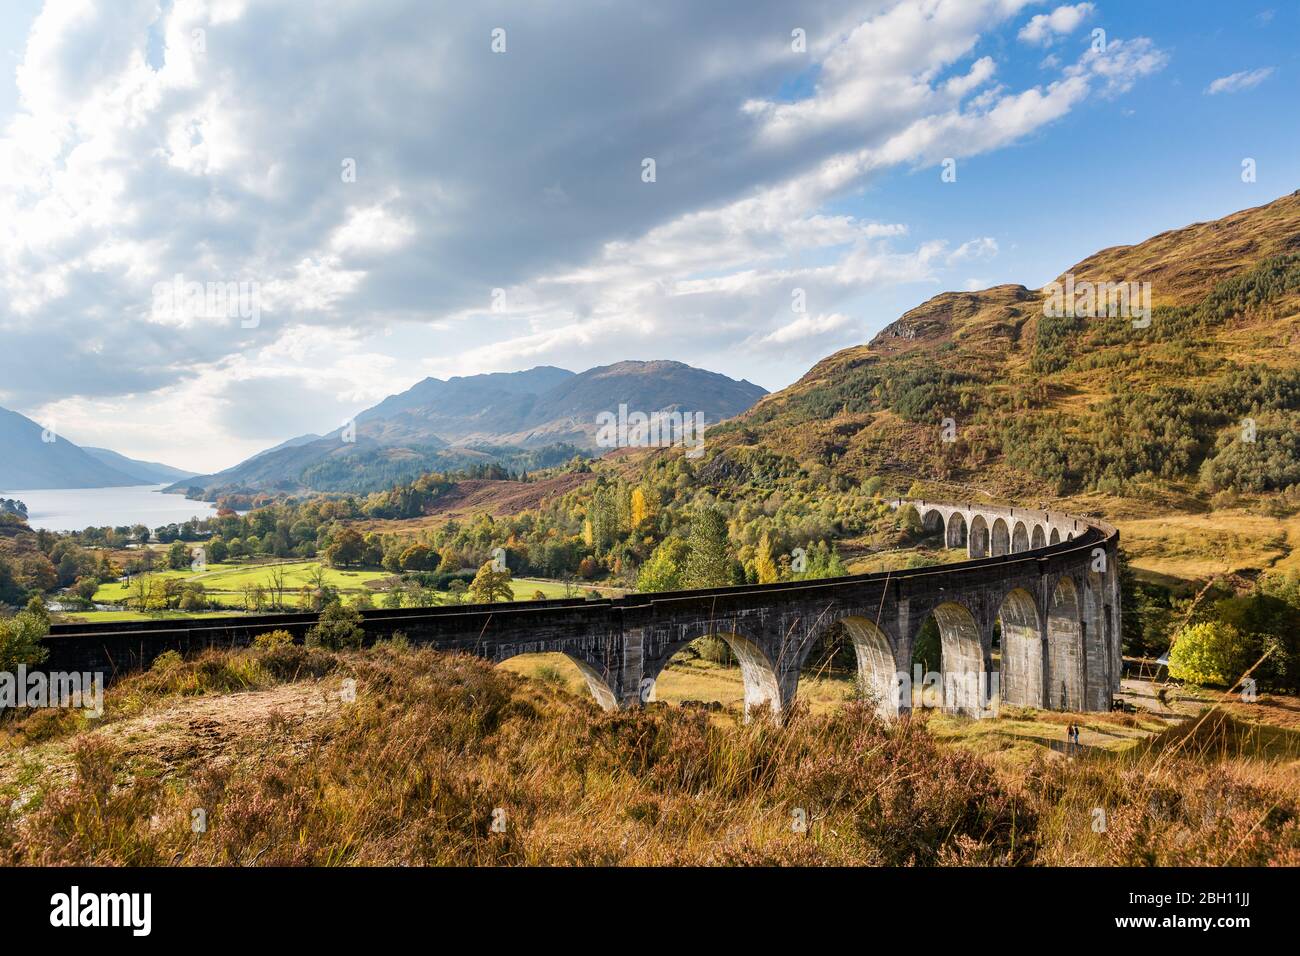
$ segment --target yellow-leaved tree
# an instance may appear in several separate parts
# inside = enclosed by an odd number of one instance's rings
[[[639,486],[633,490],[631,497],[631,526],[634,531],[640,531],[653,522],[657,515],[658,503],[658,495],[653,491]]]
[[[498,601],[514,601],[514,594],[510,584],[513,575],[507,566],[497,570],[493,561],[488,561],[481,566],[469,588],[470,600],[475,603],[494,603]]]
[[[760,538],[754,560],[754,567],[759,584],[776,583],[780,578],[780,570],[773,556],[771,543],[768,531],[763,533]]]

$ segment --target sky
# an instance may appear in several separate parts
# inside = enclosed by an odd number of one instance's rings
[[[1300,4],[1289,2],[946,0],[653,0],[476,0],[475,4],[383,0],[5,0],[0,18],[0,402],[74,441],[198,471],[219,470],[298,433],[325,432],[419,379],[555,365],[576,371],[625,359],[674,359],[777,390],[800,378],[820,357],[867,340],[902,313],[938,293],[1012,282],[1039,288],[1094,251],[1269,201],[1300,187]]]

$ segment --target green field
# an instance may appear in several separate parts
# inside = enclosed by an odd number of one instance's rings
[[[240,610],[244,609],[244,588],[259,586],[270,592],[272,584],[272,570],[277,569],[284,571],[285,604],[292,607],[300,590],[312,583],[317,569],[324,569],[324,583],[337,589],[346,597],[366,593],[379,597],[389,573],[377,568],[350,570],[332,568],[315,559],[289,562],[229,563],[210,563],[204,571],[178,570],[161,570],[144,575],[147,579],[160,578],[202,583],[206,599],[222,607]],[[535,592],[540,591],[549,599],[572,597],[580,598],[593,589],[605,596],[613,596],[623,592],[582,583],[568,587],[562,582],[532,578],[519,578],[512,582],[515,600],[531,600]],[[131,597],[135,582],[130,583],[112,582],[99,585],[93,600],[100,604],[125,604]],[[76,618],[93,621],[145,619],[152,616],[133,611],[110,610],[78,613]],[[439,603],[446,603],[448,596],[446,592],[434,592]],[[177,614],[173,616],[200,616]]]
[[[316,560],[295,562],[235,563],[210,564],[204,571],[179,570],[164,570],[148,573],[147,578],[177,579],[202,583],[209,597],[224,605],[242,605],[244,587],[261,586],[268,590],[271,586],[272,569],[284,570],[286,592],[296,591],[311,583],[315,569],[324,567],[324,582],[346,593],[359,593],[373,589],[369,586],[387,575],[382,569],[364,570],[342,570],[329,567]],[[129,598],[133,584],[112,582],[101,585],[94,595],[95,603],[121,603]]]
[[[603,597],[617,596],[626,593],[624,590],[591,585],[585,582],[576,582],[567,590],[564,582],[524,577],[512,580],[511,585],[516,600],[523,601],[531,599],[535,591],[541,591],[547,599],[580,598],[585,597],[588,591],[595,590]]]
[[[90,611],[70,613],[62,616],[61,622],[106,623],[110,622],[205,618],[229,616],[229,611],[216,611],[186,612],[172,611],[148,613],[129,610],[108,610],[106,611]]]

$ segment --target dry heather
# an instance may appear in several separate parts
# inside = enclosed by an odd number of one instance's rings
[[[10,749],[0,770],[0,862],[7,864],[306,864],[850,864],[857,865],[1151,863],[1300,863],[1295,754],[1262,755],[1258,731],[1224,718],[1160,735],[1128,754],[1040,760],[1015,775],[932,735],[923,717],[885,724],[854,703],[822,716],[797,712],[783,724],[720,725],[701,713],[661,705],[606,715],[588,701],[465,656],[383,646],[342,656],[295,647],[207,654],[128,679],[111,690],[102,726],[9,722]],[[211,747],[158,747],[158,739],[186,737],[185,708],[220,699],[201,721]],[[1105,832],[1095,832],[1098,807],[1105,811]],[[285,710],[294,692],[301,707]]]

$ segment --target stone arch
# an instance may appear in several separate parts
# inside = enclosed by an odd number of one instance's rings
[[[1011,542],[1011,553],[1017,553],[1029,550],[1029,534],[1026,525],[1021,521],[1017,521],[1014,526]]]
[[[1059,544],[1061,539],[1059,530],[1056,528],[1052,528],[1049,537],[1049,545],[1055,545]]]
[[[576,655],[560,651],[560,654],[576,666],[596,702],[603,710],[612,711],[617,709],[617,699],[604,674],[591,663]],[[496,663],[500,664],[506,661],[538,653],[548,653],[533,651],[520,651],[498,659]]]
[[[1001,630],[1000,690],[1003,701],[1020,706],[1041,707],[1043,703],[1042,681],[1043,677],[1041,628],[1038,610],[1033,596],[1023,588],[1017,588],[1006,594],[997,613]]]
[[[921,516],[923,533],[927,535],[943,534],[945,530],[945,522],[942,512],[936,509],[930,509],[923,512]]]
[[[1048,686],[1047,691],[1048,707],[1060,710],[1083,708],[1082,637],[1081,612],[1078,589],[1071,578],[1062,576],[1054,589],[1050,600],[1047,625],[1048,637]]]
[[[1010,532],[1006,522],[1003,518],[997,517],[993,523],[990,534],[991,540],[991,548],[990,552],[992,556],[1001,556],[1010,553]]]
[[[859,616],[849,616],[841,619],[840,623],[854,646],[860,684],[871,691],[877,701],[877,713],[884,717],[895,717],[901,708],[910,708],[910,701],[900,701],[899,686],[896,675],[900,672],[892,645],[886,633],[874,622],[867,618]]]
[[[989,530],[987,522],[983,515],[977,514],[971,519],[968,537],[968,554],[972,559],[986,557],[989,552]]]
[[[783,700],[775,668],[765,652],[754,642],[741,634],[729,631],[701,628],[699,632],[674,642],[667,648],[654,672],[646,675],[652,682],[642,695],[642,700],[653,699],[653,684],[674,654],[698,637],[711,636],[722,640],[727,644],[740,666],[744,689],[744,705],[745,719],[749,721],[752,711],[769,708],[773,714],[781,713]]]
[[[965,517],[959,512],[953,512],[948,519],[946,535],[946,547],[951,549],[967,547],[968,532]]]
[[[984,656],[979,627],[972,612],[961,604],[949,602],[937,606],[932,612],[939,629],[941,645],[941,676],[944,693],[943,706],[947,710],[972,716],[978,716],[982,711],[978,684],[984,672]]]
[[[1030,550],[1036,550],[1045,547],[1046,543],[1045,533],[1042,525],[1035,524],[1031,538]]]

